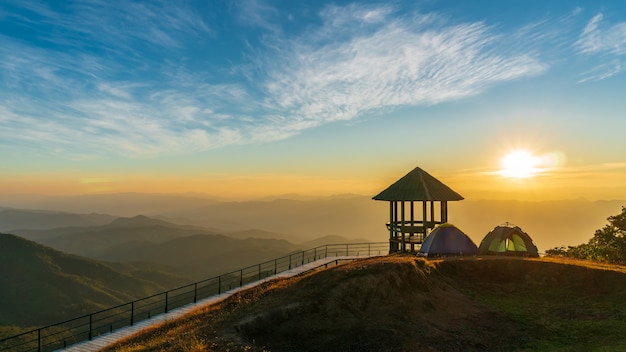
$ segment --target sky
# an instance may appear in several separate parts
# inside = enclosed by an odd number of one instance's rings
[[[244,199],[276,194],[326,195],[348,193],[374,195],[418,165],[469,199],[626,199],[626,100],[626,2],[613,1],[332,1],[135,1],[96,0],[51,2],[1,0],[0,5],[0,194],[79,194],[124,192],[201,193]],[[529,171],[519,178],[507,171],[506,158],[515,152],[526,155]]]

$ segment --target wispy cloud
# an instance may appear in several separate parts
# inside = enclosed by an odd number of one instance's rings
[[[512,47],[508,43],[517,33],[501,33],[484,23],[454,23],[435,14],[405,13],[387,5],[367,5],[329,6],[319,13],[321,25],[293,35],[284,33],[272,19],[280,13],[260,1],[249,2],[258,12],[241,12],[241,19],[270,30],[260,41],[264,46],[250,48],[255,54],[249,62],[223,69],[221,73],[196,61],[187,62],[187,54],[216,34],[202,15],[182,5],[122,2],[115,4],[95,0],[72,5],[69,11],[59,12],[42,3],[29,2],[24,9],[30,16],[12,15],[16,25],[36,31],[49,45],[37,46],[6,36],[0,38],[0,68],[2,72],[0,104],[0,145],[26,145],[72,156],[112,153],[132,157],[154,156],[162,153],[204,150],[235,144],[275,141],[328,122],[352,120],[369,113],[404,106],[431,105],[479,94],[495,84],[543,73],[548,66],[524,46]],[[41,23],[57,27],[58,31],[44,32]],[[254,69],[238,70],[245,64]],[[35,15],[40,25],[29,19]]]
[[[585,77],[578,82],[583,82],[591,80],[602,80],[618,74],[623,71],[625,66],[623,60],[626,53],[626,22],[622,22],[615,24],[606,24],[602,13],[597,13],[586,25],[575,44],[579,51],[584,54],[591,55],[598,55],[602,57],[608,58],[587,73]]]
[[[278,10],[261,0],[241,0],[243,1],[232,2],[237,10],[237,16],[240,23],[248,26],[259,27],[276,33],[281,32],[280,26],[277,23],[277,19],[280,14]]]
[[[269,67],[265,84],[268,94],[267,100],[279,116],[284,116],[283,124],[291,124],[295,129],[306,128],[330,121],[347,120],[375,110],[406,105],[429,105],[479,94],[492,84],[538,74],[547,67],[535,57],[524,53],[510,53],[502,49],[506,40],[491,32],[489,27],[482,23],[446,24],[431,15],[417,15],[397,18],[388,15],[393,12],[386,7],[378,9],[339,9],[334,7],[322,13],[325,18],[325,27],[301,37],[287,40],[280,49],[283,58],[278,65]]]

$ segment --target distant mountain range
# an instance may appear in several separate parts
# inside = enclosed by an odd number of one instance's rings
[[[98,213],[129,217],[141,214],[154,215],[175,210],[193,209],[213,204],[219,201],[204,194],[193,193],[173,194],[129,193],[77,195],[63,196],[28,195],[3,195],[1,206],[5,206],[23,209],[43,209],[73,213]],[[18,227],[22,229],[31,227]]]
[[[109,253],[126,248],[134,248],[153,243],[160,243],[177,238],[199,234],[212,234],[214,230],[193,226],[172,224],[164,221],[143,216],[136,216],[132,218],[117,218],[108,224],[97,226],[77,227],[79,226],[54,228],[45,230],[12,230],[13,233],[65,252],[81,255],[93,258],[105,260],[109,259]]]
[[[49,229],[59,227],[77,226],[79,227],[104,225],[109,223],[118,217],[101,214],[78,214],[55,211],[37,210],[17,209],[5,207],[0,207],[0,231],[7,232],[16,229]]]
[[[388,220],[388,202],[373,201],[370,196],[350,195],[314,198],[291,195],[254,201],[227,202],[200,195],[158,195],[124,193],[120,194],[71,197],[48,197],[42,200],[30,199],[8,200],[0,206],[22,204],[32,208],[68,211],[95,212],[131,216],[142,214],[150,217],[179,225],[192,225],[205,229],[197,233],[216,234],[228,234],[256,229],[263,238],[283,239],[293,243],[300,244],[325,236],[339,236],[349,239],[365,239],[369,241],[385,241],[389,235],[384,225]],[[619,213],[626,200],[599,201],[575,200],[558,201],[519,201],[467,200],[449,203],[449,221],[462,229],[478,244],[492,228],[505,222],[514,223],[530,234],[541,251],[557,246],[585,243],[591,238],[596,230],[606,224],[606,217]],[[0,230],[29,229],[49,229],[53,227],[96,226],[108,224],[116,218],[110,215],[57,213],[26,210],[30,214],[11,212],[2,217],[2,212],[8,210],[0,208]],[[35,240],[36,233],[21,233]]]
[[[179,225],[141,215],[130,218],[118,218],[106,225],[81,227],[64,227],[45,230],[14,230],[15,234],[61,251],[109,262],[117,262],[131,264],[140,269],[154,269],[193,279],[199,280],[286,255],[291,252],[325,244],[355,242],[340,236],[329,236],[299,244],[295,244],[287,239],[294,240],[288,235],[254,229],[222,234],[216,233],[220,230],[188,225]]]
[[[7,325],[26,327],[45,325],[116,305],[153,294],[183,283],[184,279],[154,271],[139,270],[131,266],[120,265],[116,268],[101,262],[73,255],[69,255],[14,235],[0,233],[0,265],[3,269],[0,278],[0,326]],[[134,273],[142,274],[153,279],[148,280],[134,275]]]
[[[231,202],[216,203],[211,205],[191,210],[167,212],[159,215],[169,218],[178,223],[180,219],[185,219],[185,223],[201,226],[210,226],[231,231],[245,230],[251,228],[262,229],[266,231],[292,234],[292,242],[303,242],[324,236],[331,235],[341,236],[347,238],[364,238],[372,240],[384,240],[387,236],[385,224],[388,220],[388,204],[384,202],[375,202],[368,197],[352,195],[345,195],[341,197],[322,198],[310,200],[277,199],[265,201]]]
[[[296,200],[280,199],[265,201],[237,202],[218,203],[192,210],[172,212],[161,214],[167,218],[178,219],[184,218],[187,224],[202,226],[210,226],[227,230],[239,230],[245,228],[257,228],[272,232],[291,234],[293,242],[302,242],[329,235],[336,235],[349,239],[361,238],[370,241],[385,241],[389,237],[385,225],[389,220],[388,202],[374,201],[369,197],[352,195],[336,198],[322,198],[314,200]],[[470,236],[478,245],[485,235],[496,226],[508,222],[513,223],[529,233],[541,251],[557,246],[578,244],[587,242],[599,228],[606,224],[606,218],[619,213],[626,202],[622,200],[600,201],[590,201],[579,199],[558,201],[526,201],[466,200],[449,203],[449,222],[455,224]]]

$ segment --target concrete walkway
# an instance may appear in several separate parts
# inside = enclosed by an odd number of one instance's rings
[[[125,327],[111,333],[104,334],[94,338],[90,341],[85,341],[61,350],[73,352],[86,352],[97,351],[117,341],[130,336],[140,331],[162,322],[174,320],[183,316],[191,311],[201,307],[221,302],[233,294],[256,286],[260,284],[274,279],[292,277],[324,266],[336,261],[354,260],[354,259],[371,257],[380,255],[364,255],[360,256],[347,256],[331,257],[317,260],[303,265],[245,285],[217,295],[201,300],[194,304],[190,304],[140,322],[131,326]]]

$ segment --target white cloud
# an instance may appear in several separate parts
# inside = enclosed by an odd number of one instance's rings
[[[626,54],[626,21],[611,25],[604,24],[604,17],[602,13],[598,13],[588,22],[575,44],[580,52],[587,55],[595,55],[600,57],[603,61],[585,74],[585,77],[579,81],[579,83],[591,80],[602,80],[616,75],[624,71],[625,64],[622,57]]]
[[[289,117],[280,123],[291,125],[287,130],[307,128],[331,121],[352,119],[362,114],[384,108],[408,105],[429,105],[478,94],[494,83],[542,73],[547,67],[537,59],[525,53],[508,53],[500,47],[502,38],[490,33],[490,29],[482,23],[470,23],[455,25],[440,25],[431,15],[391,19],[361,30],[361,34],[353,34],[354,26],[346,26],[346,33],[338,30],[346,21],[363,19],[362,14],[376,12],[372,7],[361,12],[354,8],[346,9],[333,8],[323,12],[328,26],[332,26],[335,40],[327,38],[328,28],[323,28],[304,37],[287,41],[280,54],[285,58],[269,70],[265,86],[277,114]],[[379,18],[392,12],[385,8],[379,11]]]
[[[280,32],[280,26],[277,25],[276,17],[277,18],[279,14],[278,10],[261,0],[243,0],[234,2],[233,3],[238,12],[238,18],[240,22],[246,25],[259,27],[274,32]]]
[[[332,5],[327,7],[321,11],[320,16],[326,21],[326,25],[334,28],[343,27],[357,23],[366,24],[372,24],[381,23],[390,18],[389,17],[394,11],[393,7],[385,5],[381,6],[371,5],[363,5],[354,3],[343,7]]]
[[[616,55],[622,55],[626,54],[626,22],[621,22],[613,25],[605,26],[601,26],[603,19],[603,14],[599,13],[590,20],[581,34],[576,44],[581,52],[586,54],[605,53]]]

